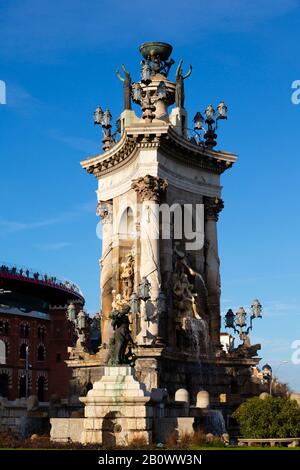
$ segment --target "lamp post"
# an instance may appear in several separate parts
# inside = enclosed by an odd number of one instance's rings
[[[26,399],[28,399],[29,391],[29,366],[30,368],[29,359],[29,347],[27,344],[26,348],[25,365],[25,395]]]
[[[225,315],[225,327],[228,328],[233,329],[235,333],[238,333],[240,337],[244,336],[248,336],[249,332],[253,329],[253,320],[258,318],[262,318],[262,306],[257,298],[252,303],[251,308],[251,314],[249,323],[247,328],[247,322],[248,324],[247,318],[248,314],[241,306],[235,314],[230,308]]]
[[[272,387],[273,383],[276,378],[276,374],[282,365],[286,364],[289,362],[286,360],[281,360],[279,364],[274,373],[274,375],[271,368],[271,373],[270,388],[269,393],[270,391],[270,396],[272,396]]]
[[[78,337],[76,347],[77,347],[84,350],[85,348],[86,336],[86,332],[88,328],[88,315],[82,308],[77,315],[75,306],[72,302],[68,307],[67,312],[67,318],[74,326],[77,337]]]
[[[104,112],[100,106],[98,106],[95,111],[93,115],[94,121],[94,125],[101,125],[103,134],[103,140],[102,138],[103,146],[103,150],[105,151],[109,149],[114,141],[114,135],[111,134],[111,129],[112,125],[111,124],[112,116],[109,109],[107,108]]]
[[[193,119],[194,123],[194,129],[200,139],[198,132],[202,131],[204,132],[205,146],[210,149],[213,149],[217,144],[216,140],[217,136],[216,131],[218,127],[218,121],[221,120],[227,119],[227,113],[228,109],[223,100],[217,105],[217,117],[215,117],[216,111],[210,103],[206,108],[204,112],[205,117],[198,111]],[[204,122],[206,123],[207,129],[204,128]]]

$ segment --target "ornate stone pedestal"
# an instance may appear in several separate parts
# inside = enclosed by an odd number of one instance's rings
[[[128,366],[116,366],[110,367],[104,366],[104,376],[98,381],[93,384],[93,389],[89,391],[86,397],[80,397],[80,401],[85,404],[84,418],[84,429],[81,440],[82,443],[98,443],[104,446],[110,446],[129,445],[134,439],[142,439],[149,443],[151,442],[152,417],[153,413],[152,407],[148,405],[150,398],[150,393],[146,391],[145,386],[135,379],[134,369]]]

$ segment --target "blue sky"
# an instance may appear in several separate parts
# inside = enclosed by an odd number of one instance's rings
[[[174,45],[173,59],[193,63],[193,73],[186,84],[186,104],[191,118],[211,102],[216,105],[223,98],[229,107],[229,118],[219,130],[219,148],[237,153],[239,157],[237,164],[223,176],[225,208],[219,222],[220,253],[222,266],[222,309],[249,307],[253,298],[258,297],[264,306],[264,318],[256,322],[252,342],[261,341],[263,362],[267,361],[276,369],[282,360],[291,360],[291,343],[300,337],[299,181],[299,137],[300,107],[291,103],[291,83],[300,78],[298,54],[300,6],[297,0],[270,0],[160,1],[154,0],[148,5],[141,1],[25,0],[0,1],[0,78],[7,84],[7,105],[0,107],[0,259],[30,266],[74,280],[80,285],[86,297],[88,312],[95,313],[99,303],[99,281],[98,262],[101,247],[95,233],[96,180],[81,169],[79,161],[89,155],[98,153],[102,147],[100,133],[92,124],[92,114],[96,105],[109,106],[115,118],[120,113],[122,104],[122,88],[114,72],[123,61],[134,77],[138,79],[139,61],[138,45],[147,40],[169,41]],[[280,378],[300,391],[300,366],[289,363],[278,370]]]

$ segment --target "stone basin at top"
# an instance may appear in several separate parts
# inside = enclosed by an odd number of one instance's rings
[[[170,44],[162,42],[147,42],[142,44],[139,48],[140,51],[142,55],[146,60],[149,55],[159,55],[160,59],[164,61],[168,59],[171,53],[173,48]]]

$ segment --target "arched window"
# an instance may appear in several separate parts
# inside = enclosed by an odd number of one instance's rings
[[[19,398],[26,398],[26,377],[27,376],[23,375],[20,377],[19,384]]]
[[[8,398],[9,384],[9,378],[8,374],[4,373],[0,373],[0,396]]]
[[[37,392],[38,398],[38,400],[41,402],[45,401],[45,377],[41,376],[38,379],[38,384],[37,389],[38,387],[38,394]]]
[[[127,208],[123,213],[120,220],[119,227],[119,238],[128,239],[132,239],[134,235],[134,216],[131,207],[127,207]]]
[[[26,360],[26,356],[27,346],[25,343],[22,343],[20,347],[19,354],[20,359]]]
[[[37,357],[38,361],[44,361],[45,359],[45,349],[43,345],[40,345],[38,348]]]
[[[38,339],[43,340],[44,340],[45,336],[45,327],[39,326],[38,329]]]
[[[9,333],[9,322],[7,321],[0,320],[0,334],[4,335],[8,335]]]
[[[29,325],[27,324],[21,324],[20,327],[20,336],[23,337],[27,338],[29,335]]]
[[[6,343],[2,340],[0,340],[0,364],[6,364],[7,354],[7,347]]]

